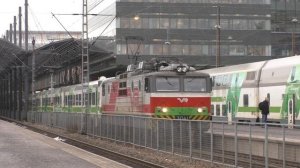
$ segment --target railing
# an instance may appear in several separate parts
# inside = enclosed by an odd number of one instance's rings
[[[205,160],[217,164],[228,165],[236,167],[296,167],[300,165],[300,143],[298,140],[300,137],[300,132],[296,128],[292,129],[288,129],[287,125],[278,124],[266,125],[262,125],[259,123],[241,123],[233,122],[230,125],[224,122],[204,121],[172,120],[131,116],[102,115],[90,114],[87,117],[87,135],[109,139],[111,140],[148,148],[194,159]],[[46,113],[28,113],[28,119],[33,118],[36,123],[55,127],[68,130],[74,132],[80,132],[83,114],[79,113]]]

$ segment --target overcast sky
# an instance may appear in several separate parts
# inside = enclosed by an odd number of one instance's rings
[[[37,30],[41,31],[52,30],[65,31],[62,27],[54,17],[52,17],[51,12],[55,14],[63,14],[82,13],[82,0],[28,0],[29,8],[28,7],[29,17],[29,30]],[[17,31],[18,29],[18,14],[19,6],[23,7],[22,8],[22,30],[24,30],[24,23],[25,17],[24,8],[25,0],[1,0],[0,9],[0,36],[5,35],[6,30],[8,30],[11,22],[13,25],[13,20],[14,16],[17,16]],[[73,16],[57,15],[57,17],[61,23],[65,26],[68,31],[81,31],[81,27],[82,17],[80,16]]]

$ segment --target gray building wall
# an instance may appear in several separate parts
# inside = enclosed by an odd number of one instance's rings
[[[300,54],[300,28],[299,24],[300,14],[300,1],[298,0],[272,0],[271,8],[272,10],[272,56],[277,57],[284,57],[293,55],[292,50],[292,33],[295,33],[295,54]],[[298,20],[298,22],[292,22],[293,18]]]
[[[184,61],[191,62],[194,64],[214,66],[215,64],[217,50],[216,39],[217,9],[216,5],[220,7],[220,11],[221,33],[220,37],[221,66],[262,60],[271,58],[271,4],[269,0],[245,0],[241,1],[233,0],[221,0],[217,1],[197,0],[178,1],[172,0],[157,1],[155,0],[123,0],[109,4],[109,8],[100,13],[106,12],[115,13],[117,17],[107,16],[101,19],[102,24],[99,24],[104,32],[103,27],[107,27],[107,33],[103,33],[106,37],[111,36],[115,41],[115,49],[112,51],[115,55],[115,59],[111,59],[104,65],[103,69],[107,69],[106,65],[126,65],[134,60],[135,56],[139,56],[142,59],[149,59],[162,56],[169,57],[177,57]],[[114,19],[110,25],[107,24],[109,19]],[[137,20],[134,18],[138,16]]]

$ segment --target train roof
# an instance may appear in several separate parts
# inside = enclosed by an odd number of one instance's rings
[[[98,80],[94,81],[90,81],[89,84],[90,86],[97,85],[98,85]]]
[[[256,71],[258,70],[264,65],[266,61],[262,61],[258,62],[250,63],[236,65],[223,67],[209,69],[203,70],[198,71],[200,72],[209,73],[209,74],[214,75],[229,74],[227,73],[240,72]]]
[[[261,69],[262,68],[264,69],[281,67],[284,66],[291,66],[300,64],[300,57],[298,54],[297,56],[293,56],[289,57],[274,59],[266,61],[263,61],[250,63],[235,65],[223,67],[208,69],[204,70],[200,70],[197,72],[202,72],[207,73],[211,75],[219,75],[237,72],[242,72],[257,71]]]
[[[283,58],[273,59],[268,61],[266,65],[265,64],[264,69],[274,68],[287,66],[291,66],[300,65],[300,55],[296,55],[296,56],[287,57]]]
[[[161,59],[154,58],[148,62],[144,61],[140,62],[136,64],[132,64],[127,66],[127,71],[115,77],[120,79],[134,76],[138,76],[142,75],[146,76],[153,75],[191,75],[204,76],[206,75],[202,72],[196,72],[196,69],[193,67],[188,65],[188,64],[178,61],[180,60],[174,61],[169,61]]]
[[[207,73],[196,71],[190,71],[183,74],[178,73],[174,71],[160,71],[156,72],[152,72],[145,75],[145,76],[149,76],[156,75],[154,76],[164,75],[168,75],[172,76],[172,75],[176,76],[180,75],[185,76],[209,76],[209,74]]]

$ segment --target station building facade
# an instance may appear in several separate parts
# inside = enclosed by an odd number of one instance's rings
[[[104,60],[103,67],[97,67],[105,71],[118,66],[126,65],[133,62],[134,57],[139,57],[144,60],[159,56],[172,57],[177,57],[186,62],[196,64],[202,66],[215,66],[218,45],[217,44],[217,33],[216,26],[220,17],[220,44],[221,66],[245,62],[250,62],[264,59],[271,56],[271,4],[270,0],[220,0],[216,1],[208,0],[115,0],[96,6],[89,12],[100,14],[89,19],[89,32],[91,38],[97,38],[95,45],[99,45],[112,51],[114,55]]]
[[[97,68],[103,75],[112,76],[113,69],[123,68],[128,64],[133,62],[136,58],[144,60],[150,59],[154,57],[176,57],[184,61],[203,68],[215,67],[218,48],[220,46],[220,65],[223,66],[257,61],[281,57],[290,56],[298,53],[298,49],[299,39],[297,33],[300,30],[297,22],[292,22],[293,17],[298,19],[300,3],[296,0],[113,0],[97,6],[92,6],[89,12],[99,14],[89,19],[89,33],[94,45],[98,45],[104,49],[111,51],[112,54],[104,58]],[[220,45],[218,45],[218,41],[217,26],[220,25]],[[293,49],[293,33],[294,35],[294,52]]]
[[[299,23],[300,15],[300,0],[272,0],[271,7],[272,12],[271,16],[272,40],[271,38],[272,50],[272,57],[282,57],[294,55],[300,55],[300,30]]]

